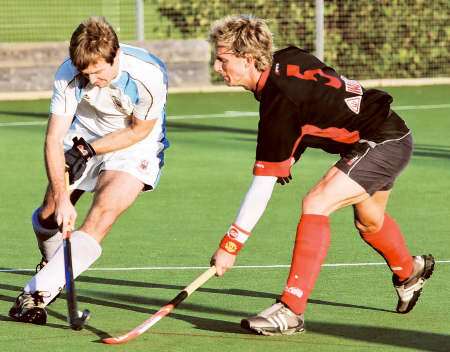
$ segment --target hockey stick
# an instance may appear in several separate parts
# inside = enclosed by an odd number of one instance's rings
[[[171,313],[174,309],[176,307],[213,276],[216,272],[215,266],[212,266],[198,277],[190,284],[185,288],[173,299],[140,325],[123,335],[115,337],[111,337],[102,339],[102,342],[108,344],[120,344],[125,343],[141,335],[160,320],[164,317]]]
[[[63,235],[64,264],[65,276],[66,292],[66,296],[68,311],[68,320],[70,327],[74,330],[81,330],[86,322],[90,317],[90,311],[86,309],[81,312],[78,311],[75,287],[73,274],[72,259],[70,236],[71,236],[71,231],[66,231]],[[66,170],[65,175],[66,188],[69,189],[69,175]]]

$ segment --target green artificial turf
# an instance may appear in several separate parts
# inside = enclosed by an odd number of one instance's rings
[[[101,337],[123,333],[139,324],[175,296],[207,267],[211,256],[223,234],[234,219],[240,203],[251,181],[258,119],[244,113],[257,112],[258,106],[250,93],[178,94],[169,96],[167,129],[171,146],[166,152],[166,164],[158,187],[154,192],[143,194],[115,225],[103,244],[103,254],[90,271],[83,274],[77,281],[80,308],[90,308],[93,317],[84,331],[74,332],[67,328],[65,300],[61,298],[49,307],[49,317],[47,326],[27,325],[11,321],[6,314],[15,298],[31,275],[31,271],[8,271],[8,269],[33,269],[40,258],[30,224],[31,213],[41,202],[46,183],[42,152],[48,101],[0,102],[0,162],[1,172],[0,231],[2,238],[0,255],[0,346],[3,351],[191,351],[450,351],[450,310],[448,306],[450,267],[450,251],[448,226],[450,185],[450,86],[393,88],[387,89],[394,97],[394,107],[412,129],[416,145],[411,163],[395,184],[388,210],[401,226],[412,254],[433,254],[439,262],[416,307],[409,315],[394,314],[396,299],[389,270],[383,265],[363,265],[367,263],[382,263],[382,258],[361,241],[353,226],[351,209],[340,210],[331,216],[332,243],[306,312],[306,333],[288,337],[263,337],[248,334],[239,327],[240,319],[268,307],[282,290],[286,278],[302,197],[337,158],[316,150],[308,150],[293,171],[293,181],[287,186],[277,186],[266,212],[236,262],[239,266],[221,278],[213,278],[144,335],[126,345],[113,347],[98,343]],[[78,206],[79,218],[84,217],[92,197],[86,195]],[[241,117],[207,117],[227,114],[226,111],[241,111]],[[335,266],[343,263],[361,264],[349,266]],[[18,122],[34,123],[30,125],[17,125]],[[277,266],[256,268],[250,266]]]

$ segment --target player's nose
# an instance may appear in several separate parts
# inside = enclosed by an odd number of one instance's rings
[[[220,61],[219,60],[215,60],[214,63],[213,67],[215,72],[220,73],[221,73],[222,70],[222,66]]]
[[[89,74],[88,77],[91,84],[94,85],[97,80],[97,75],[95,74]]]

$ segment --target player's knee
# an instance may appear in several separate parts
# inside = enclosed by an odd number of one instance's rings
[[[366,234],[377,233],[381,229],[383,224],[383,220],[373,219],[362,221],[357,220],[359,219],[355,219],[355,226],[361,234]]]
[[[58,226],[53,216],[51,216],[45,219],[40,218],[41,211],[41,207],[39,207],[32,213],[32,226],[35,233],[39,238],[45,239],[51,237],[56,234],[59,230]]]
[[[86,232],[91,234],[95,233],[101,237],[108,232],[111,227],[120,214],[121,210],[113,205],[111,204],[96,204],[94,208],[90,211],[84,224],[83,223],[83,228],[86,228]]]
[[[302,202],[302,212],[306,214],[328,215],[329,211],[329,207],[326,200],[325,196],[319,193],[308,193],[304,198]]]

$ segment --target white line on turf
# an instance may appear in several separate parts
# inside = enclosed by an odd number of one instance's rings
[[[173,120],[195,119],[216,118],[224,118],[247,117],[254,117],[258,116],[258,112],[244,111],[225,111],[224,113],[208,114],[179,115],[168,116],[168,120],[172,121]],[[422,105],[400,106],[393,106],[392,108],[399,111],[402,110],[416,110],[437,109],[441,109],[450,108],[450,104],[432,104],[428,105]],[[0,122],[0,127],[28,126],[41,125],[47,124],[47,120],[43,121],[5,122]]]
[[[154,267],[128,267],[106,268],[93,268],[87,269],[90,271],[134,271],[157,270],[188,270],[207,269],[207,266],[156,266]],[[377,266],[383,266],[387,264],[383,262],[379,262],[377,263],[331,263],[321,265],[324,267],[354,267]],[[235,269],[270,269],[289,268],[291,265],[283,265],[239,265],[232,267]],[[15,268],[17,269],[0,269],[0,272],[12,272],[31,271],[36,270],[34,269]],[[450,260],[436,260],[436,263],[441,264],[446,264],[450,263]]]
[[[433,109],[441,109],[450,108],[450,104],[431,104],[429,105],[421,105],[401,106],[392,106],[392,109],[395,110],[414,110]]]

